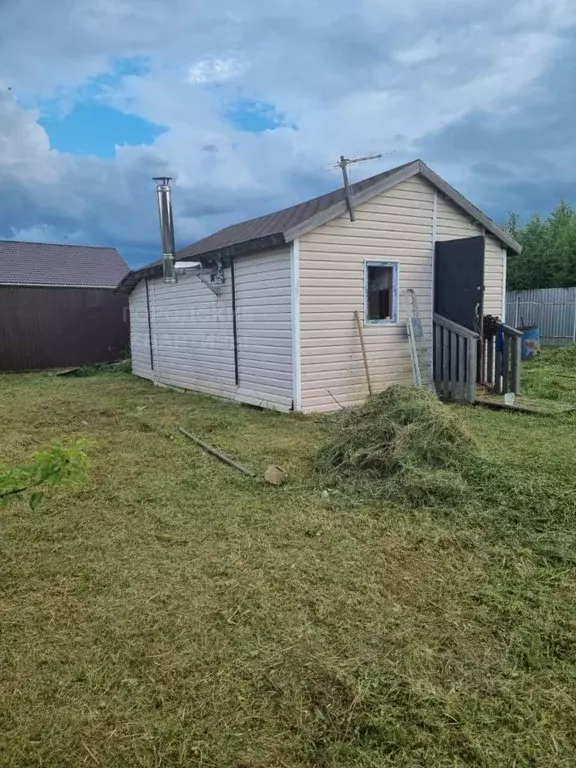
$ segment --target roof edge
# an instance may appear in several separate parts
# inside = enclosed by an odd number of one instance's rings
[[[355,205],[359,205],[372,199],[376,196],[413,177],[420,174],[447,197],[493,235],[511,251],[516,254],[520,254],[522,250],[521,245],[470,202],[453,187],[432,170],[422,160],[416,160],[403,168],[353,196]],[[284,232],[287,243],[292,241],[347,212],[347,201],[341,201],[298,225]]]
[[[239,256],[253,254],[270,248],[281,247],[288,243],[282,232],[228,246],[223,248],[189,256],[185,255],[186,247],[175,253],[176,261],[208,261],[216,258],[229,259]],[[162,264],[160,263],[129,272],[120,282],[116,288],[115,293],[129,295],[134,289],[140,280],[147,277],[158,277],[162,275]]]
[[[419,170],[418,172],[457,205],[465,211],[488,231],[508,247],[508,249],[517,254],[522,253],[522,246],[506,232],[497,225],[479,209],[469,201],[447,182],[422,161],[418,159]]]
[[[0,287],[5,288],[61,288],[68,289],[91,290],[107,290],[116,292],[117,286],[108,284],[109,285],[76,284],[54,283],[37,283],[15,282],[5,282],[0,279]]]
[[[419,161],[417,160],[402,168],[398,171],[387,176],[385,178],[353,196],[354,204],[358,205],[410,178],[419,172]],[[322,211],[303,222],[291,228],[284,233],[286,241],[290,242],[343,214],[347,212],[347,202],[343,200]]]

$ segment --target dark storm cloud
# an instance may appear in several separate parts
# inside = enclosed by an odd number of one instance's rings
[[[174,175],[174,201],[178,243],[184,244],[226,225],[317,195],[340,184],[338,172],[322,170],[341,155],[396,151],[379,162],[355,168],[355,179],[420,156],[498,220],[511,208],[523,212],[551,207],[560,195],[575,198],[573,125],[576,119],[573,93],[576,8],[571,0],[470,0],[406,1],[396,4],[367,0],[352,5],[346,0],[278,0],[242,4],[228,0],[199,8],[185,0],[171,0],[168,8],[155,0],[58,0],[42,5],[34,0],[17,0],[0,6],[0,25],[5,40],[0,48],[0,236],[30,236],[117,245],[135,262],[157,258],[157,226],[153,174]],[[47,97],[72,104],[87,79],[111,70],[116,60],[143,57],[145,73],[125,77],[98,95],[103,102],[169,128],[151,147],[121,147],[112,161],[54,152],[32,106]],[[225,119],[226,108],[243,99],[271,105],[292,126],[253,134],[239,131]]]
[[[510,108],[497,112],[477,110],[441,130],[433,132],[420,141],[419,148],[432,164],[443,162],[448,156],[451,163],[468,163],[475,182],[476,200],[488,213],[499,219],[508,211],[515,211],[525,216],[535,211],[546,212],[562,198],[576,201],[576,176],[574,172],[576,157],[574,126],[576,122],[576,100],[574,96],[574,84],[576,76],[576,34],[564,37],[561,47],[544,71]]]

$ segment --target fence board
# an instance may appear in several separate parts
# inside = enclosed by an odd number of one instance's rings
[[[456,395],[456,399],[461,401],[465,399],[465,379],[466,378],[465,367],[466,363],[465,346],[466,339],[462,336],[458,336],[458,366]]]
[[[442,365],[443,369],[442,386],[442,393],[444,398],[448,399],[450,396],[449,371],[449,354],[450,332],[448,329],[444,328],[442,330],[443,335],[442,354]]]

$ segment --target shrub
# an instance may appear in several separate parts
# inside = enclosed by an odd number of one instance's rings
[[[12,499],[28,495],[29,504],[32,509],[36,508],[43,498],[47,487],[59,484],[69,483],[83,479],[87,470],[88,460],[86,452],[87,444],[86,440],[79,440],[70,447],[66,447],[59,442],[55,442],[39,451],[34,455],[32,463],[26,466],[13,468],[0,473],[0,504],[5,503]]]

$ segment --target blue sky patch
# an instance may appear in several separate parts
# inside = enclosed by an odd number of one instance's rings
[[[224,111],[223,116],[233,127],[240,131],[258,133],[286,126],[286,120],[285,115],[277,111],[274,105],[249,99],[241,99],[229,105]]]
[[[102,158],[114,158],[116,145],[149,145],[167,129],[133,115],[127,114],[101,103],[96,102],[88,103],[80,102],[75,105],[70,113],[63,117],[55,115],[47,115],[38,120],[49,137],[51,148],[63,152],[80,155],[92,155]]]
[[[137,116],[123,112],[105,104],[106,92],[120,87],[125,76],[144,76],[149,70],[148,60],[143,57],[113,59],[108,70],[92,78],[76,92],[63,94],[41,105],[42,116],[39,121],[49,137],[51,148],[68,154],[90,155],[102,158],[114,158],[116,145],[149,145],[167,129],[162,126],[149,122]]]
[[[145,57],[122,58],[116,57],[110,60],[110,65],[107,71],[89,79],[78,92],[77,97],[82,100],[88,100],[98,98],[108,90],[112,90],[121,86],[123,78],[130,76],[142,77],[149,73],[150,69],[150,61]]]

